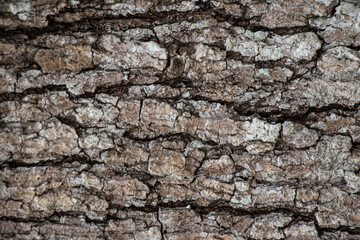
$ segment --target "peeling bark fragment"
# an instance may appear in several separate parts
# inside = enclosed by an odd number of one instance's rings
[[[2,43],[0,41],[0,61],[1,65],[7,66],[8,65],[13,66],[15,69],[20,67],[24,67],[25,65],[25,47],[22,43],[21,45],[16,44]]]
[[[360,7],[356,1],[350,2],[352,1],[340,1],[339,5],[335,9],[335,13],[327,18],[316,18],[309,21],[310,25],[319,29],[318,34],[331,46],[339,46],[337,45],[346,46],[360,46],[360,29],[359,25],[357,21],[360,11]]]
[[[347,48],[343,47],[337,47],[327,51],[321,58],[318,63],[318,67],[322,74],[326,77],[335,80],[346,81],[344,82],[351,81],[358,81],[360,78],[360,54],[357,52]]]
[[[288,121],[283,123],[282,128],[282,137],[284,141],[285,141],[289,144],[298,148],[308,147],[312,146],[316,144],[318,139],[318,135],[316,131],[314,130],[309,129],[299,124],[293,123]]]
[[[251,32],[242,28],[236,28],[235,31],[237,32],[236,37],[229,37],[226,41],[226,47],[227,51],[239,52],[242,56],[249,57],[255,57],[256,61],[278,60],[287,57],[295,61],[310,60],[315,56],[317,50],[321,47],[321,43],[316,34],[308,32],[309,33],[301,33],[289,36],[282,36],[276,35],[269,38],[267,32]]]
[[[160,155],[156,156],[152,155],[149,159],[149,171],[151,175],[158,176],[181,175],[181,173],[184,169],[185,165],[185,158],[182,154],[170,151],[164,151]]]
[[[277,188],[265,187],[259,186],[252,190],[251,195],[252,193],[253,204],[256,206],[276,207],[279,206],[283,207],[284,206],[289,206],[293,205],[294,200],[295,196],[295,189],[279,187]]]
[[[76,74],[72,73],[55,75],[51,74],[43,74],[38,70],[29,70],[21,73],[18,79],[16,86],[16,92],[20,93],[26,90],[33,88],[41,88],[45,87],[49,85],[60,86],[65,85],[72,94],[79,95],[86,93],[93,93],[99,87],[107,87],[121,83],[127,83],[127,75],[118,72],[98,71],[92,71],[90,70],[82,73]]]
[[[55,1],[53,0],[45,3],[41,1],[14,1],[2,2],[1,5],[2,13],[5,13],[1,20],[1,25],[7,28],[14,29],[18,27],[44,27],[48,25],[47,16],[57,13],[66,6],[66,1]]]
[[[140,181],[136,179],[124,179],[120,180],[110,180],[105,183],[104,190],[105,194],[109,196],[112,202],[116,204],[121,205],[128,207],[132,205],[137,206],[144,206],[147,195],[149,191],[148,187]]]
[[[168,104],[164,102],[160,102],[160,103],[155,100],[149,100],[144,100],[143,106],[141,110],[140,117],[143,124],[156,131],[162,132],[166,133],[171,131],[174,127],[176,119],[178,115],[178,112]]]
[[[44,130],[39,131],[39,135],[45,138],[49,143],[51,145],[49,150],[57,154],[66,155],[72,155],[76,154],[81,150],[79,150],[77,141],[78,137],[75,130],[73,128],[59,122],[55,123],[52,122],[44,125]]]
[[[293,217],[280,214],[268,214],[270,215],[265,215],[261,217],[254,218],[254,222],[248,231],[249,235],[257,239],[280,239],[285,237],[282,228],[288,224],[293,219],[291,218]]]
[[[199,191],[201,196],[205,199],[209,201],[220,200],[229,201],[234,191],[234,185],[230,184],[223,183],[219,181],[202,177],[198,177],[195,182],[194,185],[195,185],[195,189]]]
[[[302,222],[295,225],[290,226],[290,227],[285,229],[284,231],[285,235],[288,239],[296,239],[303,238],[316,240],[317,239],[321,239],[318,237],[318,233],[315,227],[314,223],[310,223],[310,224]]]
[[[39,50],[35,55],[34,60],[39,64],[42,69],[43,73],[54,73],[58,71],[68,70],[68,71],[77,73],[84,69],[93,67],[92,58],[92,54],[91,47],[87,46],[66,46],[63,48],[50,50],[46,49]]]
[[[233,177],[233,173],[235,172],[234,165],[233,161],[231,160],[229,156],[225,155],[223,155],[218,159],[214,159],[208,160],[203,162],[202,166],[201,166],[199,174],[203,174],[206,176],[213,177],[225,182],[229,182]]]
[[[246,144],[246,148],[249,153],[256,154],[268,151],[273,149],[279,135],[280,128],[281,128],[280,124],[272,125],[260,120],[261,119],[254,118],[252,122],[248,122],[248,121],[244,123],[244,128],[247,133],[245,135],[243,140],[247,142]]]
[[[16,81],[17,81],[15,72],[10,70],[7,70],[3,68],[0,68],[0,93],[9,92],[14,92],[15,86]]]
[[[94,56],[94,63],[102,68],[109,69],[134,68],[139,67],[143,68],[152,67],[158,70],[163,70],[166,65],[167,53],[165,49],[160,47],[158,44],[152,41],[148,42],[143,42],[139,43],[135,42],[123,42],[118,38],[113,35],[107,35],[100,38],[98,43],[101,48],[105,50],[104,54],[96,52]]]
[[[240,2],[249,7],[249,11],[246,13],[247,18],[254,18],[251,23],[257,24],[271,28],[282,27],[286,27],[305,26],[308,18],[315,16],[324,17],[329,15],[338,2],[338,0],[327,0],[325,1],[321,0],[299,1],[293,0],[289,1],[283,0],[274,0],[263,2],[259,2],[253,3],[247,0],[244,0]]]

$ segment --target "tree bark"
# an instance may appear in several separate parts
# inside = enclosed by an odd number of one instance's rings
[[[5,239],[304,239],[360,239],[360,3],[356,0],[182,0],[88,0],[28,1],[2,0],[0,7],[0,238]]]

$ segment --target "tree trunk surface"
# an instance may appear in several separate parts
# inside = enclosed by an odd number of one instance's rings
[[[0,239],[190,239],[310,239],[360,239],[360,2],[355,0],[57,0],[0,0]]]

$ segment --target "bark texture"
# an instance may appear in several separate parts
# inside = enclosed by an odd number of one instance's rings
[[[0,0],[0,239],[216,239],[360,239],[360,2],[356,0],[129,0]]]

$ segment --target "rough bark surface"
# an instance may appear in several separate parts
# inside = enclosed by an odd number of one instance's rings
[[[356,0],[134,0],[0,0],[0,239],[298,239],[360,239],[360,2]]]

